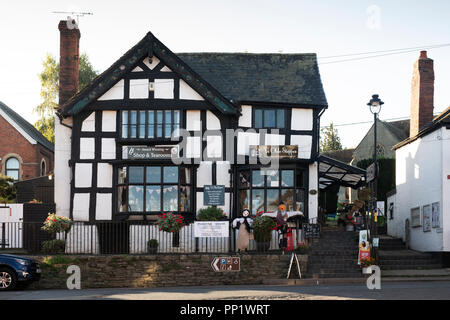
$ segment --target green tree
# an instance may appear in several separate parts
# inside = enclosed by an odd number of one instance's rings
[[[0,203],[9,203],[14,202],[15,197],[15,193],[14,184],[13,186],[14,179],[10,177],[7,177],[1,174],[0,175]]]
[[[342,150],[342,145],[339,138],[337,130],[334,127],[332,122],[329,126],[321,129],[321,133],[322,133],[321,137],[320,146],[320,151],[323,152],[331,151]]]
[[[41,83],[41,90],[40,94],[43,102],[34,109],[34,112],[38,114],[39,120],[35,123],[35,127],[50,141],[54,144],[54,112],[58,105],[59,77],[59,64],[51,54],[47,54],[43,62],[43,69],[39,76]],[[85,53],[80,56],[79,65],[79,91],[88,85],[98,74],[90,62],[88,57]]]

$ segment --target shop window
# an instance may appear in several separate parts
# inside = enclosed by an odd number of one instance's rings
[[[177,135],[177,133],[180,128],[180,110],[154,110],[140,111],[130,110],[128,111],[122,111],[121,123],[122,133],[122,138],[141,139],[152,139],[156,138],[161,139],[170,139],[173,134]]]
[[[304,169],[296,169],[267,170],[265,173],[259,169],[255,170],[247,170],[239,172],[239,201],[240,211],[245,208],[249,209],[253,215],[261,211],[268,212],[272,212],[276,211],[280,202],[285,203],[289,211],[300,211],[304,212],[305,208],[305,186],[306,188]]]
[[[263,128],[272,128],[285,129],[285,109],[257,109],[256,107],[254,114],[254,128],[258,129]]]
[[[117,184],[118,196],[118,212],[146,213],[157,213],[170,211],[173,212],[191,212],[191,170],[185,167],[171,166],[130,166],[119,167]]]
[[[19,180],[20,164],[19,160],[16,158],[12,157],[8,159],[7,158],[5,165],[5,172],[6,176],[10,177],[14,179],[14,181],[18,181]]]

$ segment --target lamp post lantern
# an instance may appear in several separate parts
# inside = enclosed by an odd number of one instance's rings
[[[370,108],[370,110],[374,116],[374,143],[373,158],[374,172],[374,176],[372,184],[372,193],[371,197],[372,207],[372,215],[371,221],[374,221],[375,213],[377,209],[377,179],[378,175],[377,154],[377,121],[378,115],[381,110],[381,106],[385,103],[380,99],[378,94],[373,94],[371,100],[367,104]],[[376,220],[374,224],[373,231],[373,235],[377,235],[377,224]],[[370,238],[373,238],[371,234]],[[377,259],[378,261],[378,256]]]

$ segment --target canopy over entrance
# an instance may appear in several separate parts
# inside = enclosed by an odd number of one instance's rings
[[[366,177],[366,170],[349,165],[342,162],[323,155],[320,155],[318,159],[319,167],[319,188],[324,189],[335,184],[346,187],[350,187],[355,189],[359,187],[365,183]]]

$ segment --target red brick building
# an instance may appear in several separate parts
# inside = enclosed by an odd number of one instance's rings
[[[54,162],[54,145],[45,138],[40,132],[13,110],[0,101],[0,173],[12,177],[17,181],[26,180],[47,175],[49,172],[53,172]]]

